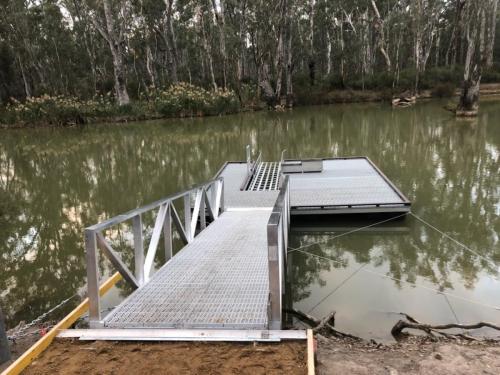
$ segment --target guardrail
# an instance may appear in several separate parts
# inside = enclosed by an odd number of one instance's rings
[[[246,145],[246,160],[247,172],[246,177],[240,187],[241,192],[242,191],[247,189],[249,184],[259,165],[262,161],[262,153],[260,153],[255,161],[252,161],[251,156],[251,149],[250,145]]]
[[[268,315],[269,329],[273,330],[277,329],[281,329],[282,321],[282,297],[284,293],[286,262],[288,243],[288,237],[290,222],[290,199],[289,176],[285,176],[277,199],[267,225],[268,253],[269,283],[269,296]]]
[[[185,246],[195,238],[199,218],[200,231],[207,226],[206,215],[212,221],[216,220],[220,212],[224,210],[224,189],[223,178],[220,177],[205,183],[167,197],[142,207],[130,211],[89,227],[85,229],[85,243],[87,263],[87,276],[89,304],[89,316],[91,328],[97,327],[101,325],[99,286],[98,246],[126,281],[135,289],[149,281],[161,234],[163,231],[164,236],[165,258],[167,262],[172,256],[173,247],[172,224],[176,228]],[[104,230],[122,223],[132,219],[132,228],[134,248],[134,273],[129,269],[103,235]],[[142,220],[142,215],[158,208],[158,211],[146,256],[144,256],[144,234]],[[182,198],[184,202],[184,222],[183,224],[173,203]]]

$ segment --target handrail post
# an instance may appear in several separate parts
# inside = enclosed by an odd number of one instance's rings
[[[167,210],[163,227],[164,238],[165,244],[165,260],[166,262],[170,260],[172,258],[173,254],[173,245],[172,240],[173,242],[172,231],[172,217],[171,208],[172,202],[170,202],[167,207]]]
[[[138,283],[142,286],[145,280],[144,275],[144,254],[143,241],[142,220],[141,213],[133,217],[133,232],[134,246],[135,276]]]
[[[251,172],[252,165],[251,160],[251,147],[252,146],[248,145],[246,147],[246,156],[247,172],[247,176],[249,176]]]
[[[101,326],[100,300],[99,291],[99,275],[98,262],[97,247],[96,234],[94,230],[85,229],[85,243],[87,266],[87,280],[89,304],[89,314],[90,328],[97,328]]]
[[[185,220],[184,225],[184,229],[189,243],[190,242],[191,242],[193,238],[193,234],[191,228],[191,192],[187,192],[184,196],[184,216]]]
[[[221,193],[220,194],[220,203],[219,201],[220,208],[220,212],[224,212],[225,208],[224,203],[224,180],[222,177],[219,181],[220,185],[220,189]]]
[[[282,296],[281,295],[280,285],[281,281],[280,270],[279,242],[278,238],[279,234],[279,223],[268,223],[267,228],[268,250],[268,260],[269,282],[269,329],[273,330],[277,330],[281,329],[282,310],[281,301]]]

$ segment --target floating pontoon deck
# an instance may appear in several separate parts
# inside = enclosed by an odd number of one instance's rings
[[[214,180],[207,183],[88,228],[86,234],[91,325],[95,327],[122,328],[231,329],[281,329],[282,296],[284,292],[285,267],[290,214],[301,215],[363,213],[398,213],[410,211],[410,202],[367,157],[299,160],[284,160],[277,162],[250,161],[248,156],[246,162],[228,162],[221,169]],[[97,244],[136,290],[107,316],[101,320],[98,291],[97,258]],[[106,229],[131,219],[134,227],[135,273],[130,271],[105,237]],[[158,208],[158,214],[146,255],[144,258],[142,214]],[[152,275],[155,253],[163,232],[167,262]],[[186,246],[172,257],[172,227]],[[178,199],[183,201],[182,221],[175,203]]]

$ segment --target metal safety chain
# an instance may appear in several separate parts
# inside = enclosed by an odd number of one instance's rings
[[[44,321],[46,317],[66,304],[75,297],[80,295],[77,293],[62,301],[58,304],[29,323],[23,326],[12,335],[7,336],[8,340],[14,341],[20,338],[32,335],[39,332],[30,332],[26,333],[26,331]],[[51,327],[43,327],[46,329]]]

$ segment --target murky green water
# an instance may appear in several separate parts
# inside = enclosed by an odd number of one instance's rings
[[[289,295],[296,308],[320,317],[335,309],[337,328],[367,337],[385,339],[398,316],[394,313],[404,311],[426,322],[443,322],[488,320],[500,322],[500,284],[496,264],[500,265],[500,101],[483,102],[481,116],[473,122],[457,121],[442,109],[443,102],[422,103],[413,108],[400,110],[377,104],[300,108],[288,113],[261,113],[192,120],[174,120],[114,126],[94,126],[83,129],[0,131],[0,289],[1,305],[11,327],[21,320],[30,320],[85,287],[85,261],[82,237],[84,227],[212,177],[226,160],[244,160],[244,146],[249,143],[263,152],[264,160],[279,159],[281,150],[286,148],[288,157],[321,157],[367,155],[413,202],[413,211],[468,246],[472,253],[412,218],[336,237],[353,229],[377,221],[351,222],[341,220],[295,225],[290,246],[318,255],[322,258],[298,252],[291,253],[289,268],[292,283]],[[120,297],[116,294],[110,299],[115,303]]]

